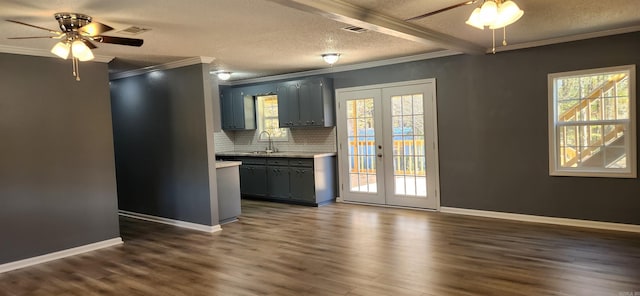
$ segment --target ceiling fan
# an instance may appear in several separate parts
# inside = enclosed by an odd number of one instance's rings
[[[482,4],[478,7],[474,9],[471,15],[465,23],[471,26],[482,30],[486,27],[492,30],[493,40],[493,53],[495,53],[495,29],[503,29],[503,46],[507,46],[506,39],[506,26],[512,24],[521,18],[524,13],[513,0],[482,0]],[[467,0],[467,1],[456,4],[434,11],[413,17],[405,20],[406,21],[414,21],[447,11],[460,7],[474,4],[481,1],[479,0]]]
[[[59,22],[60,31],[46,28],[14,20],[7,20],[7,21],[47,31],[54,35],[46,36],[12,37],[8,39],[27,39],[48,38],[61,40],[52,47],[51,52],[64,59],[72,57],[73,65],[73,76],[79,81],[78,65],[79,61],[86,61],[94,59],[91,49],[98,48],[93,42],[124,45],[140,47],[143,43],[142,39],[107,36],[101,34],[115,29],[99,22],[93,22],[90,16],[84,14],[63,12],[54,14],[55,19]]]

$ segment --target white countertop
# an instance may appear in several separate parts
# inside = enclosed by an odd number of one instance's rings
[[[216,161],[216,169],[226,168],[228,167],[239,166],[243,163],[240,161]]]
[[[234,156],[257,157],[267,157],[295,158],[317,158],[334,156],[337,154],[334,152],[295,152],[287,151],[267,153],[262,151],[229,151],[225,152],[217,152],[216,155],[219,156]]]

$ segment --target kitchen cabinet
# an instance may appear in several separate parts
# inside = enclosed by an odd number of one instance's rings
[[[314,174],[312,168],[308,168],[292,167],[290,170],[290,188],[291,196],[299,200],[307,202],[313,202],[315,198],[315,184]]]
[[[241,158],[236,160],[243,162],[239,169],[240,179],[240,190],[242,194],[245,194],[257,196],[267,196],[267,179],[266,160],[258,158]]]
[[[273,198],[286,199],[290,198],[290,170],[288,166],[286,160],[277,162],[269,159],[267,161],[267,196]]]
[[[311,158],[263,157],[241,157],[225,156],[220,159],[229,160],[238,160],[243,162],[240,168],[241,193],[243,197],[315,206],[332,201],[335,197],[335,156],[330,156]]]
[[[244,88],[227,88],[220,92],[221,114],[221,124],[223,130],[256,130],[255,105],[255,101],[252,95],[246,94]]]
[[[327,78],[310,78],[306,79],[289,81],[279,84],[277,88],[278,102],[279,126],[285,128],[310,127],[329,127],[335,125],[335,119],[333,89],[332,80]]]

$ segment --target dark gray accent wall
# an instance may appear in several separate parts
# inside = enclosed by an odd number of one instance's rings
[[[547,74],[558,72],[633,64],[640,64],[640,32],[619,35],[478,56],[460,55],[344,72],[336,72],[325,76],[333,79],[335,89],[431,78],[436,78],[438,118],[441,206],[525,214],[635,224],[640,224],[640,179],[630,179],[569,177],[550,177],[548,171],[548,143]]]
[[[26,56],[0,53],[0,247],[0,264],[28,258],[119,237],[116,188],[107,63],[80,63],[81,82],[76,82],[71,73],[71,61],[52,58]]]
[[[569,218],[636,224],[640,224],[640,179],[630,179],[569,177],[550,177],[548,171],[548,143],[547,74],[557,72],[633,64],[640,64],[640,32],[626,34],[479,56],[461,55],[333,74],[335,88],[341,88],[428,78],[436,78],[437,97],[441,193],[441,206]]]
[[[111,99],[112,107],[119,209],[134,212],[206,225],[218,225],[217,212],[212,216],[209,164],[205,110],[205,98],[211,99],[211,85],[205,83],[203,75],[210,76],[202,64],[198,64],[174,69],[152,72],[141,75],[111,81]]]

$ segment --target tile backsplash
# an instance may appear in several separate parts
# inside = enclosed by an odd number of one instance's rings
[[[280,151],[303,152],[303,151],[316,152],[336,152],[336,127],[331,128],[312,128],[290,129],[289,141],[274,141],[274,146]],[[267,145],[267,141],[258,141],[259,132],[255,130],[251,131],[239,131],[227,132],[223,131],[214,133],[215,148],[217,152],[228,151],[251,151],[264,150]]]
[[[219,132],[214,132],[214,139],[215,151],[218,152],[223,152],[234,151],[234,144],[233,140],[234,136],[233,132],[228,132],[223,131]]]

